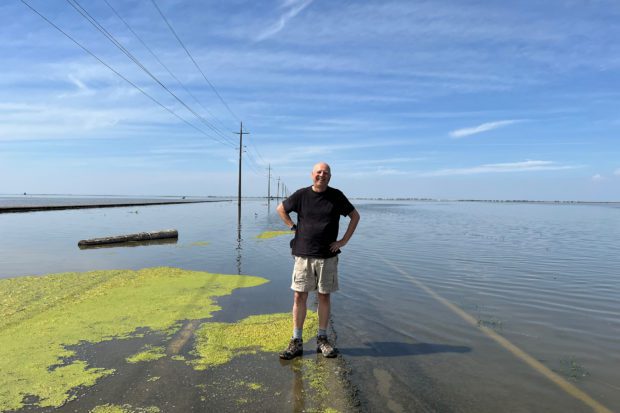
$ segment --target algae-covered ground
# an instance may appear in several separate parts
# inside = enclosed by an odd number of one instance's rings
[[[278,231],[267,231],[263,232],[256,237],[256,238],[261,239],[268,239],[273,238],[278,236],[289,235],[294,235],[293,231],[287,230],[289,231],[276,230]]]
[[[208,318],[219,308],[214,301],[215,297],[232,293],[232,289],[259,285],[268,281],[260,277],[226,275],[167,268],[151,268],[138,271],[103,271],[55,274],[39,277],[24,277],[0,280],[0,411],[23,407],[25,396],[34,396],[39,406],[59,406],[73,397],[71,391],[79,386],[91,386],[99,379],[112,373],[110,369],[95,368],[87,365],[85,361],[72,359],[74,353],[66,347],[83,342],[94,342],[131,337],[139,327],[171,334],[179,328],[179,320]]]
[[[181,410],[194,411],[215,406],[225,410],[240,411],[252,410],[257,405],[287,406],[304,395],[307,408],[317,411],[348,411],[349,401],[330,398],[324,383],[338,382],[338,362],[319,367],[325,360],[305,358],[283,364],[278,361],[276,352],[282,349],[290,336],[291,313],[266,314],[251,316],[234,323],[209,322],[213,312],[221,309],[214,300],[220,296],[231,294],[234,289],[257,286],[268,282],[264,278],[210,273],[169,268],[150,268],[137,271],[123,270],[56,274],[0,280],[0,411],[18,410],[26,406],[30,410],[70,407],[70,411],[127,412],[181,411],[178,402],[187,403]],[[300,383],[293,394],[279,388],[292,377]],[[315,331],[317,324],[316,313],[309,312],[305,331]],[[105,353],[113,354],[122,353],[113,364]],[[118,388],[125,388],[128,399],[119,394]]]

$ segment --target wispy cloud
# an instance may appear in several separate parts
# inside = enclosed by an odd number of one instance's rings
[[[620,176],[620,168],[619,168],[614,171],[614,175],[619,176]]]
[[[594,174],[596,175],[593,175],[591,179],[592,179],[593,182],[599,182],[604,180],[605,178],[605,177],[599,174]]]
[[[344,176],[359,178],[360,177],[369,177],[384,176],[403,175],[407,175],[408,172],[393,168],[383,167],[384,166],[379,166],[374,168],[366,170],[350,172],[342,174]]]
[[[257,36],[256,41],[261,41],[270,37],[278,33],[285,27],[287,23],[313,2],[313,0],[284,0],[281,7],[284,11],[277,22],[269,27]]]
[[[485,164],[478,166],[466,168],[443,169],[420,174],[420,176],[440,176],[463,175],[468,175],[488,173],[526,172],[537,171],[550,171],[572,169],[580,168],[583,166],[575,165],[563,165],[553,161],[531,160],[521,162],[490,164]]]
[[[500,128],[508,125],[516,123],[521,122],[521,120],[502,120],[500,121],[484,123],[474,127],[464,128],[455,130],[450,132],[449,135],[453,138],[461,138]]]
[[[279,156],[265,158],[265,162],[257,162],[263,165],[271,164],[272,166],[285,167],[289,165],[299,169],[299,164],[305,162],[309,164],[322,160],[329,162],[332,158],[337,157],[341,153],[349,153],[356,151],[367,149],[376,151],[382,148],[399,147],[409,145],[411,142],[407,140],[401,140],[395,139],[393,140],[368,140],[364,142],[356,142],[337,144],[322,144],[298,146],[285,157]],[[272,152],[279,154],[276,149]]]
[[[69,74],[68,78],[71,83],[77,87],[77,91],[70,93],[63,93],[58,96],[60,98],[74,97],[85,96],[90,96],[95,94],[95,91],[91,89],[82,81],[73,75]]]

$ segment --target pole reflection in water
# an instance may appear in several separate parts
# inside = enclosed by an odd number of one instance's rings
[[[242,249],[241,223],[241,212],[240,205],[238,211],[238,215],[237,240],[237,244],[236,248],[237,252],[237,259],[236,257],[238,275],[241,275],[241,267],[242,267],[241,263],[242,259],[241,255]]]
[[[268,224],[271,224],[272,222],[271,209],[271,199],[269,196],[267,199],[267,220]]]

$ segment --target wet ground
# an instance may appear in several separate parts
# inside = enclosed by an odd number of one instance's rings
[[[98,406],[109,405],[127,406],[128,411],[157,408],[162,412],[199,412],[210,411],[233,412],[265,412],[288,411],[295,412],[322,411],[354,412],[360,410],[355,395],[347,381],[348,370],[343,359],[327,359],[313,352],[308,352],[304,357],[289,361],[280,361],[275,354],[262,353],[237,357],[226,364],[203,371],[195,371],[183,361],[166,357],[159,360],[133,364],[125,362],[126,355],[138,352],[147,343],[158,345],[162,340],[162,336],[148,335],[143,338],[120,340],[76,347],[78,358],[88,360],[92,366],[114,369],[115,373],[98,381],[95,386],[75,389],[75,399],[58,408],[25,407],[16,412],[88,412]],[[191,339],[178,355],[189,357],[187,349],[191,349]]]

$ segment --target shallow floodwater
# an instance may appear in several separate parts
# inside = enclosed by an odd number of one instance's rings
[[[620,410],[620,210],[618,204],[536,204],[437,202],[382,202],[354,200],[362,218],[358,231],[340,257],[340,290],[333,298],[333,331],[365,411],[518,412],[585,412],[599,409]],[[256,275],[272,280],[268,284],[220,299],[223,309],[214,319],[231,322],[253,314],[289,311],[292,299],[289,287],[292,264],[287,235],[263,240],[255,238],[263,231],[284,229],[275,211],[276,202],[244,201],[240,228],[237,221],[237,206],[235,202],[0,214],[0,278],[97,269],[137,269],[161,265],[220,273]],[[76,243],[81,239],[173,228],[180,232],[177,243],[79,250]]]

